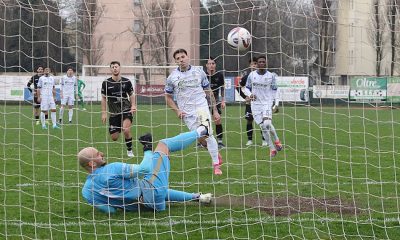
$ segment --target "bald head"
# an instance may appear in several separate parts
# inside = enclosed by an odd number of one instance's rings
[[[79,152],[77,156],[79,161],[80,165],[81,166],[85,168],[88,164],[90,161],[94,160],[97,156],[98,151],[96,148],[90,147],[86,147]]]

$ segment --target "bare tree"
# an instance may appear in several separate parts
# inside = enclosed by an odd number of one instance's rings
[[[158,61],[157,63],[162,65],[169,66],[169,61],[171,49],[174,39],[172,32],[174,27],[174,20],[172,16],[174,12],[174,5],[173,1],[169,0],[162,1],[152,2],[150,7],[151,19],[152,17],[153,31],[152,40],[151,42],[153,49],[158,49],[162,51],[162,55],[160,55],[159,51],[153,51],[153,57]],[[165,76],[168,77],[169,73],[168,69],[165,69]],[[158,56],[164,56],[161,58]]]
[[[104,8],[103,6],[100,6],[97,0],[85,0],[78,3],[78,15],[80,26],[81,33],[80,34],[80,42],[81,40],[83,54],[87,64],[92,65],[97,65],[102,63],[102,57],[104,53],[103,44],[104,41],[102,36],[97,37],[94,35],[96,28],[100,21],[101,15],[103,14]],[[90,75],[97,75],[98,69],[90,69],[88,73]]]
[[[373,7],[373,16],[371,20],[371,24],[372,26],[370,30],[369,31],[369,37],[372,44],[375,50],[375,63],[376,75],[379,76],[381,75],[381,65],[384,54],[384,48],[385,40],[383,35],[384,35],[385,26],[384,21],[382,18],[381,11],[379,3],[379,0],[374,0]]]
[[[396,53],[397,45],[396,22],[398,15],[399,8],[398,1],[399,0],[390,0],[390,3],[388,9],[388,20],[390,28],[390,37],[391,57],[391,62],[390,75],[393,76],[395,68]]]
[[[316,15],[318,22],[318,36],[319,40],[318,53],[318,57],[315,63],[319,66],[319,70],[321,79],[326,78],[329,73],[329,68],[333,67],[334,40],[335,38],[335,21],[333,12],[333,1],[319,0],[315,0],[314,4],[315,6]]]

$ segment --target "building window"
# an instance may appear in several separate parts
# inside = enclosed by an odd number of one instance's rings
[[[134,20],[133,28],[133,32],[136,33],[140,33],[142,30],[142,21],[140,20]]]
[[[134,5],[137,6],[141,5],[142,4],[142,0],[133,0]]]
[[[134,63],[141,63],[141,52],[139,48],[134,48],[133,57]]]

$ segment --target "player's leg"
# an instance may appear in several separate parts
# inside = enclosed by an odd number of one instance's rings
[[[110,136],[113,141],[117,141],[119,137],[119,135],[121,131],[121,129],[122,115],[118,114],[120,115],[110,115],[109,120],[109,132]]]
[[[83,96],[83,93],[79,92],[78,91],[78,96],[79,98],[78,103],[80,106],[82,110],[87,110],[85,108]]]
[[[245,118],[247,121],[246,128],[246,132],[248,140],[246,144],[246,146],[249,146],[253,144],[253,121],[254,119],[251,110],[251,106],[248,104],[246,104],[245,111]]]
[[[68,115],[69,123],[72,123],[73,113],[74,100],[74,96],[70,96],[68,99],[67,104],[68,102]]]
[[[33,110],[34,116],[36,123],[36,125],[39,125],[40,123],[40,112],[41,114],[40,108],[40,104],[37,100],[37,98],[38,97],[34,96],[33,101]]]
[[[66,95],[62,95],[64,96],[61,99],[61,104],[59,112],[59,123],[62,124],[63,120],[63,116],[65,107],[68,99]]]
[[[48,111],[50,106],[49,107],[49,102],[47,98],[42,98],[40,104],[40,108],[41,112],[40,115],[40,119],[42,127],[42,129],[47,129],[46,123],[46,119],[45,117]]]
[[[132,140],[131,127],[133,119],[132,113],[124,113],[123,116],[122,128],[125,139],[125,143],[127,148],[127,153],[128,157],[134,157],[134,154],[132,150]]]
[[[272,135],[274,145],[275,145],[277,151],[281,151],[283,146],[282,145],[279,138],[275,128],[273,124],[272,123],[272,118],[271,120],[270,131]]]
[[[254,119],[256,122],[260,127],[262,131],[263,136],[266,142],[267,142],[270,149],[270,156],[272,156],[272,157],[276,155],[276,150],[274,145],[272,142],[270,135],[271,117],[265,110],[265,108],[261,109],[252,108],[252,112],[254,117]]]
[[[61,128],[57,125],[56,110],[56,106],[54,100],[55,99],[50,99],[50,114],[52,115],[50,115],[52,123],[52,124],[53,129],[57,129]]]
[[[216,133],[217,141],[219,149],[220,148],[226,147],[225,146],[223,143],[223,128],[221,119],[217,120],[219,121],[215,121]],[[221,110],[221,106],[220,102],[217,106],[218,113],[219,113],[221,117],[222,112]]]
[[[199,193],[190,193],[176,190],[170,189],[168,189],[167,195],[166,197],[166,201],[181,202],[190,201],[194,201],[192,200],[198,201],[202,203],[211,203],[212,199],[212,194],[210,193],[205,194]]]

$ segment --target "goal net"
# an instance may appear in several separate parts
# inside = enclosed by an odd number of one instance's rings
[[[326,0],[298,1],[255,0],[251,1],[227,0],[106,0],[1,0],[0,10],[0,190],[2,198],[0,210],[0,239],[320,239],[396,239],[400,230],[399,173],[400,114],[397,108],[400,102],[399,49],[399,6],[396,0],[378,1],[330,1]],[[124,211],[119,208],[115,214],[104,213],[94,208],[82,197],[82,189],[89,173],[78,164],[77,153],[85,147],[94,147],[103,153],[108,163],[120,162],[139,165],[144,155],[137,137],[151,132],[155,142],[188,131],[186,124],[165,104],[164,89],[167,77],[176,66],[172,53],[179,48],[187,50],[191,65],[205,67],[209,58],[214,57],[217,71],[224,75],[224,99],[227,106],[221,110],[221,128],[213,125],[214,133],[224,146],[218,150],[224,161],[221,167],[222,175],[214,175],[210,155],[206,149],[193,143],[187,149],[170,154],[169,188],[190,193],[213,193],[212,204],[200,204],[196,201],[168,202],[165,211],[156,212],[142,207],[139,211]],[[272,121],[283,147],[275,157],[270,157],[270,147],[264,146],[260,128],[246,113],[249,106],[237,90],[242,77],[251,71],[251,59],[261,55],[267,56],[268,71],[277,74],[279,113],[274,113]],[[121,61],[121,74],[133,83],[137,105],[130,129],[135,157],[129,158],[123,133],[113,142],[109,132],[109,122],[102,123],[101,92],[102,81],[112,76],[109,65],[112,60]],[[35,82],[28,83],[39,67],[49,67],[56,84],[56,120],[61,129],[53,129],[52,112],[41,119],[40,109],[34,103]],[[80,82],[73,110],[65,109],[60,123],[60,81],[70,65]],[[251,46],[243,52],[232,48],[227,43],[228,32],[236,27],[246,28],[252,35]],[[217,135],[217,128],[222,130],[222,135]],[[71,123],[67,120],[72,111]]]

